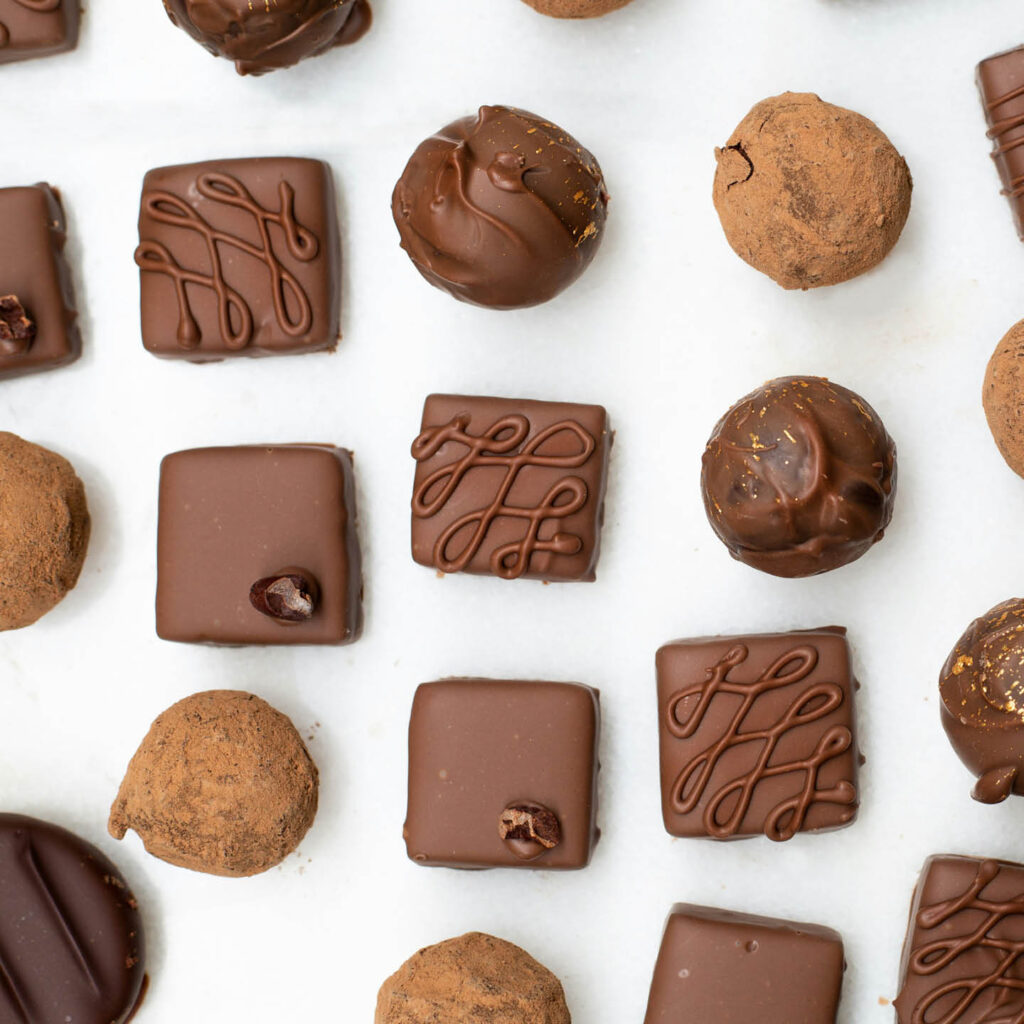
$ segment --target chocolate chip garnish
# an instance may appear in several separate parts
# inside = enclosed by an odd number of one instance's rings
[[[286,569],[274,575],[260,579],[252,585],[249,596],[252,606],[259,612],[284,624],[291,624],[308,621],[315,612],[319,597],[318,586],[312,575],[302,570]]]
[[[28,350],[36,336],[37,330],[36,325],[28,316],[16,295],[0,296],[0,355],[19,355]]]
[[[561,843],[561,830],[558,818],[552,811],[541,805],[530,803],[518,803],[505,807],[499,819],[499,835],[515,856],[523,860],[533,860]]]

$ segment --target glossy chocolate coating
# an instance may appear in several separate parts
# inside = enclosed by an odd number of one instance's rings
[[[900,991],[894,1002],[898,1024],[993,1024],[1024,1019],[1024,866],[1011,862],[942,855],[927,859],[912,901],[909,926],[902,957]]]
[[[503,106],[482,106],[477,115],[460,118],[423,142],[413,154],[393,192],[392,211],[404,248],[421,274],[431,283],[463,301],[496,309],[524,308],[548,301],[574,282],[588,266],[602,240],[608,200],[601,171],[595,157],[561,128],[529,112]]]
[[[158,635],[167,640],[225,645],[343,644],[357,640],[361,627],[361,565],[356,528],[355,486],[350,452],[327,445],[296,444],[193,449],[166,456],[161,469],[158,525],[156,622]],[[261,613],[249,599],[253,584],[299,565],[317,581],[319,593],[315,610],[306,621],[286,621]]]
[[[976,78],[988,126],[988,136],[993,142],[992,157],[998,170],[1003,187],[1003,194],[1009,198],[1018,236],[1024,241],[1024,46],[987,58],[978,65]]]
[[[240,75],[257,75],[292,66],[306,58],[319,55],[336,46],[349,44],[361,38],[369,28],[372,20],[368,0],[277,0],[272,4],[254,3],[250,0],[164,0],[164,7],[172,22],[185,31],[213,54],[231,59]]]
[[[46,183],[32,186],[0,189],[0,296],[16,298],[35,327],[35,334],[30,344],[17,350],[0,349],[0,380],[70,364],[81,354],[81,343],[70,269],[65,258],[66,231],[65,218],[58,192]]]
[[[834,1024],[838,1010],[845,964],[841,935],[820,925],[797,923],[678,903],[668,918],[650,992],[645,1024],[676,1024],[684,1021],[705,1024]]]
[[[944,664],[940,678],[941,719],[949,740],[961,760],[978,779],[973,792],[974,798],[984,803],[998,803],[1012,793],[1024,796],[1024,599],[1011,599],[996,606],[971,624],[958,641]]]
[[[0,1021],[9,1024],[123,1024],[132,1016],[143,996],[145,976],[145,940],[136,900],[115,865],[92,845],[64,829],[30,817],[0,813],[0,999]]]
[[[468,868],[509,867],[547,869],[573,869],[587,866],[599,835],[596,823],[599,726],[599,699],[597,691],[580,684],[470,679],[452,679],[420,685],[415,695],[410,722],[408,804],[404,833],[409,858],[423,865]],[[533,813],[542,842],[508,834],[507,813],[515,807]],[[557,828],[546,818],[545,811],[557,818]]]
[[[762,834],[779,842],[799,833],[838,829],[852,822],[858,810],[858,756],[855,738],[854,689],[848,645],[842,627],[825,628],[791,633],[681,640],[659,649],[657,667],[663,820],[667,831],[674,836],[737,839]]]
[[[79,0],[0,0],[0,64],[7,63],[69,51],[77,45],[80,15]],[[5,222],[0,213],[0,226]]]
[[[801,577],[825,572],[856,560],[881,538],[891,519],[896,491],[896,447],[877,414],[859,395],[817,376],[776,378],[739,400],[715,426],[704,453],[701,481],[705,508],[711,525],[733,557],[753,567],[780,577]]]
[[[329,167],[321,161],[296,158],[231,159],[150,170],[144,181],[139,222],[140,243],[134,256],[141,276],[141,318],[144,347],[157,356],[203,362],[231,357],[293,354],[334,348],[339,337],[341,257],[334,188]]]

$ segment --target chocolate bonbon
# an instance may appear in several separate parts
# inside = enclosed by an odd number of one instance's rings
[[[411,447],[416,466],[412,507],[412,555],[417,562],[445,573],[468,572],[514,579],[523,577],[554,581],[594,580],[598,556],[608,462],[612,439],[606,411],[600,406],[450,395],[430,395],[425,402],[421,432]]]
[[[858,755],[855,738],[854,689],[849,650],[843,628],[832,627],[791,633],[681,640],[660,648],[657,655],[657,672],[663,820],[670,835],[734,840],[760,834],[779,842],[799,833],[842,828],[854,819],[858,806]]]
[[[677,903],[668,918],[652,982],[645,1024],[667,1024],[681,1020],[719,1024],[835,1024],[845,966],[842,939],[832,928],[761,917],[705,907]]]
[[[404,834],[409,857],[419,864],[465,868],[526,867],[542,869],[574,869],[588,865],[599,834],[596,825],[599,724],[598,691],[579,684],[471,679],[452,679],[420,685],[416,693],[410,718],[408,805]]]
[[[1024,46],[987,58],[978,65],[976,78],[988,126],[988,136],[993,142],[992,157],[998,170],[1003,187],[1003,194],[1009,198],[1018,235],[1024,240],[1024,136]]]
[[[0,0],[0,64],[60,53],[73,49],[77,43],[80,17],[79,0]],[[5,220],[0,212],[0,225]]]
[[[142,337],[146,349],[158,356],[202,362],[237,356],[283,355],[330,349],[338,342],[340,310],[340,244],[331,171],[322,161],[297,158],[252,158],[170,166],[149,171],[143,185],[135,261],[140,268]]]
[[[320,443],[193,449],[166,456],[161,468],[158,528],[156,622],[158,635],[167,640],[228,645],[261,644],[341,644],[357,640],[362,624],[362,575],[356,525],[355,485],[350,452]]]
[[[990,430],[1001,454],[1009,467],[1020,476],[1024,476],[1024,320],[1016,324],[999,342],[987,365],[983,388],[983,406]]]
[[[423,142],[411,157],[393,193],[392,210],[403,247],[425,279],[462,301],[497,309],[521,308],[546,302],[574,282],[591,262],[602,240],[608,201],[602,173],[595,157],[561,128],[529,112],[506,106],[482,106],[477,115],[460,118]]]
[[[145,938],[137,902],[117,867],[93,845],[59,826],[23,815],[0,813],[0,986],[0,1020],[7,1024],[126,1024],[140,1004],[145,990],[146,964]]]
[[[896,490],[896,447],[878,415],[862,397],[847,389],[818,377],[782,377],[768,382],[736,403],[716,425],[704,452],[701,480],[705,509],[712,527],[736,560],[780,577],[800,577],[828,571],[856,560],[883,536],[892,516]]]
[[[70,268],[65,258],[66,224],[59,193],[48,184],[0,189],[0,380],[70,364],[81,354],[81,344]]]

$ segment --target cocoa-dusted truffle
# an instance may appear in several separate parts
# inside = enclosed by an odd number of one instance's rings
[[[768,382],[736,403],[715,426],[704,453],[701,481],[705,508],[712,527],[736,560],[780,577],[800,577],[825,572],[856,560],[881,538],[892,516],[896,487],[896,448],[878,415],[862,397],[821,377],[782,377]]]
[[[557,18],[570,19],[578,19],[599,17],[628,5],[633,0],[523,0],[530,6],[542,14]]]
[[[1020,321],[1000,341],[988,363],[983,386],[983,404],[988,424],[999,450],[1009,467],[1020,476],[1024,476],[1024,321]]]
[[[561,983],[551,972],[520,948],[504,940],[483,933],[470,933],[420,950],[383,984],[378,995],[374,1024],[428,1024],[442,1021],[446,1024],[569,1024],[571,1020]]]
[[[872,269],[888,254],[900,236],[910,209],[912,182],[906,163],[876,124],[859,114],[825,102],[813,94],[785,93],[758,103],[738,126],[724,148],[716,150],[717,168],[712,196],[728,241],[740,257],[787,289],[806,289],[840,283]]]
[[[598,160],[563,129],[527,111],[501,106],[483,106],[477,115],[458,119],[421,144],[410,159],[394,191],[391,208],[404,248],[425,279],[462,301],[497,309],[522,308],[546,302],[574,282],[591,262],[602,239],[608,198]]]
[[[129,828],[137,832],[150,853],[170,863],[201,872],[231,876],[254,875],[276,865],[295,849],[314,821],[318,796],[318,772],[291,720],[263,700],[246,692],[222,690],[198,693],[173,705],[155,720],[131,762],[110,813],[108,831],[121,840]]]
[[[29,626],[61,601],[76,584],[85,558],[90,531],[90,520],[84,487],[70,463],[62,456],[10,433],[0,431],[0,631]]]

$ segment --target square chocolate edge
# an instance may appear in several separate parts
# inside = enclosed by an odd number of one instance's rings
[[[38,10],[18,3],[14,0],[0,0],[0,65],[51,56],[73,50],[78,42],[80,17],[79,0],[61,0],[53,10]]]

